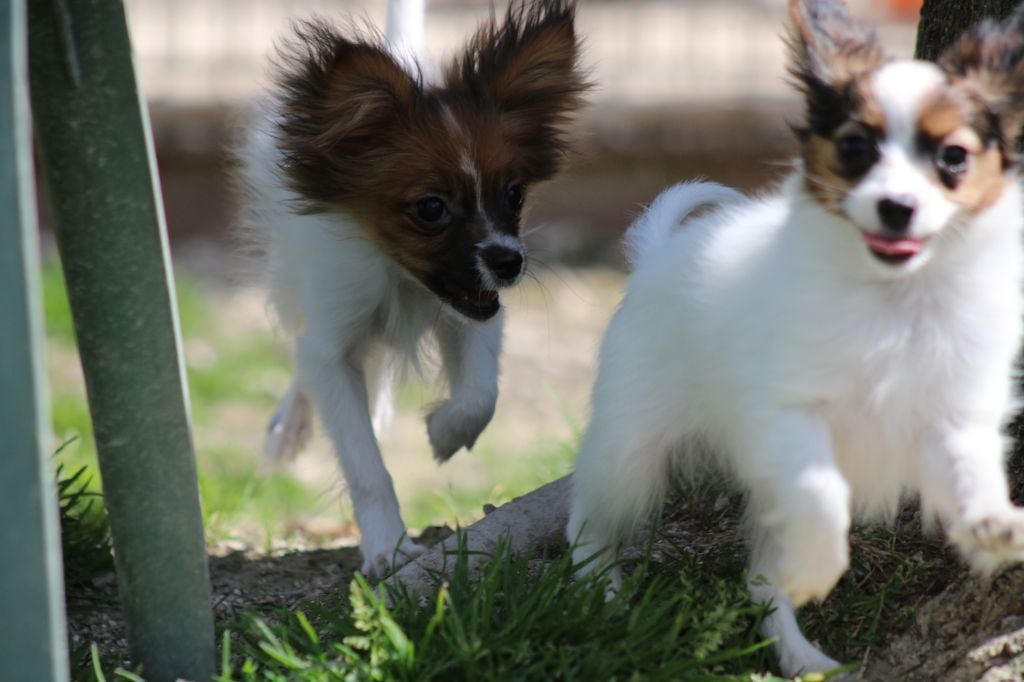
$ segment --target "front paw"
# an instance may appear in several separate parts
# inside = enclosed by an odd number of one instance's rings
[[[778,571],[778,585],[790,599],[795,608],[810,601],[824,599],[836,584],[848,566],[849,557],[848,536],[850,521],[848,506],[848,488],[839,475],[817,476],[812,484],[798,486],[788,503],[783,522],[776,532],[779,546]]]
[[[1017,508],[1008,508],[998,511],[989,513],[973,521],[966,521],[958,524],[950,534],[951,539],[976,572],[987,575],[1007,564],[1024,561],[1024,510]]]
[[[807,675],[813,673],[827,673],[840,667],[842,664],[823,653],[801,637],[802,642],[791,645],[784,641],[780,643],[779,668],[787,678],[794,678],[800,675]]]
[[[847,568],[849,556],[846,532],[836,532],[836,529],[816,529],[803,535],[794,547],[788,545],[783,551],[779,566],[779,584],[796,608],[812,600],[823,600],[833,588]]]
[[[494,401],[489,400],[473,406],[468,406],[449,400],[440,404],[429,413],[426,420],[428,434],[435,459],[439,462],[446,461],[463,447],[471,449],[482,432],[490,421],[494,413]]]
[[[360,570],[365,576],[375,579],[383,578],[404,565],[412,561],[425,552],[426,548],[411,541],[407,536],[403,535],[400,541],[395,542],[377,541],[365,538],[361,544],[361,549],[364,560]]]

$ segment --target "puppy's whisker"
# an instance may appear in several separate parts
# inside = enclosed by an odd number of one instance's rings
[[[792,158],[794,159],[769,159],[761,161],[762,165],[773,168],[782,168],[790,170],[794,170],[798,169],[801,163],[798,159]]]
[[[548,222],[540,222],[535,224],[521,232],[520,238],[524,240],[530,236],[535,234],[548,227]]]
[[[564,277],[562,268],[551,265],[539,258],[535,258],[534,261],[539,268],[543,269],[553,277],[568,291],[581,302],[588,305],[591,305],[595,302],[579,291],[575,284]]]
[[[545,315],[546,327],[549,343],[552,326],[551,323],[552,311],[551,313],[552,301],[552,296],[547,286],[533,271],[527,272],[527,276],[531,278],[536,284],[541,295],[541,299],[544,307]],[[520,293],[525,300],[526,294],[525,290]]]
[[[806,176],[809,180],[820,187],[827,189],[841,195],[847,193],[850,189],[847,187],[843,187],[831,183],[831,182],[820,176],[808,173]]]

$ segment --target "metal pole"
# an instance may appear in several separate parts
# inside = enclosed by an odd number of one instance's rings
[[[85,378],[114,546],[120,598],[127,623],[131,654],[149,682],[163,682],[182,678],[204,682],[214,675],[214,636],[208,574],[194,458],[165,225],[146,110],[138,92],[122,3],[115,0],[32,0],[29,4],[31,94],[38,150],[57,227],[57,236]]]
[[[43,359],[43,332],[39,286],[38,234],[34,200],[27,84],[26,20],[23,0],[0,3],[0,429],[5,443],[0,458],[0,627],[0,679],[63,682],[69,677],[58,521],[53,469],[49,460],[49,415]]]

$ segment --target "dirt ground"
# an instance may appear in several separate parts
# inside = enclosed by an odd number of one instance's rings
[[[971,579],[963,572],[941,593],[919,608],[912,627],[876,654],[863,671],[861,680],[930,680],[946,682],[1005,681],[1024,680],[1024,570],[1014,569],[990,580]]]

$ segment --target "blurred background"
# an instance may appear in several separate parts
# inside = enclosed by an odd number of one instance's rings
[[[423,407],[438,396],[429,381],[412,383],[399,392],[397,419],[381,440],[410,527],[471,522],[480,516],[483,503],[497,504],[570,471],[577,437],[585,425],[596,350],[625,278],[616,242],[640,207],[667,185],[696,175],[750,190],[772,184],[796,149],[787,124],[799,121],[800,103],[785,82],[785,0],[579,0],[578,30],[585,40],[584,60],[597,86],[576,125],[579,141],[568,172],[532,194],[527,224],[534,277],[506,296],[509,318],[498,413],[473,453],[461,453],[440,469],[431,459],[422,420]],[[230,188],[229,146],[246,120],[245,110],[267,90],[274,42],[288,33],[290,21],[315,14],[384,24],[385,0],[126,0],[141,84],[149,102],[178,286],[204,509],[213,548],[270,550],[352,542],[354,529],[329,445],[322,435],[295,461],[273,469],[260,459],[264,426],[291,373],[288,346],[273,330],[259,283],[242,276],[230,234],[236,202]],[[55,428],[64,463],[92,466],[94,450],[60,270],[51,247],[44,269]],[[487,0],[427,0],[426,52],[437,62],[455,53],[481,20],[505,7]],[[911,55],[920,0],[849,0],[855,15],[875,23],[892,55]]]

